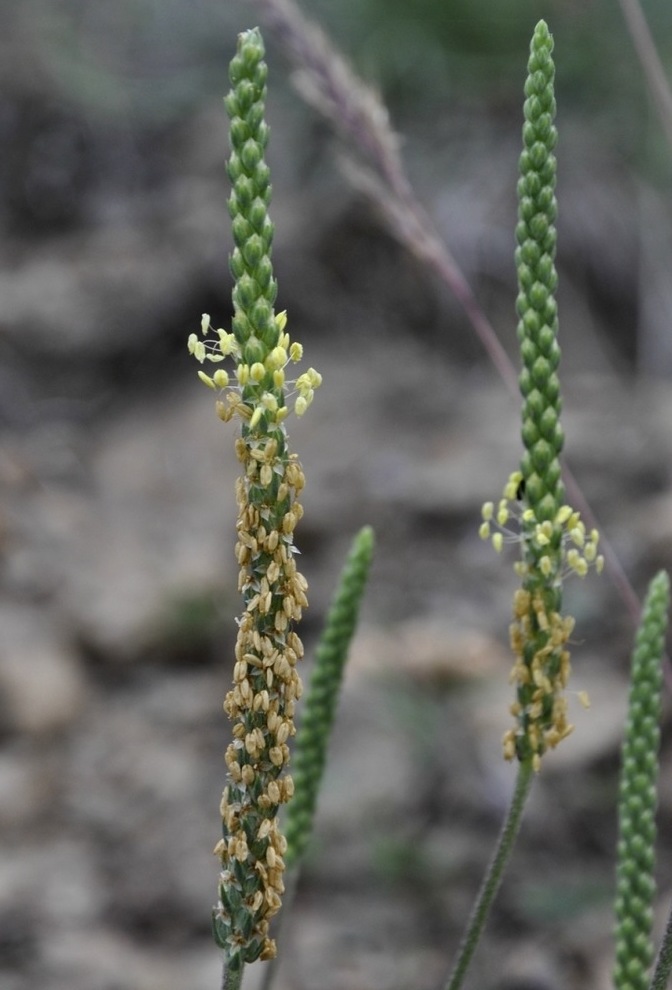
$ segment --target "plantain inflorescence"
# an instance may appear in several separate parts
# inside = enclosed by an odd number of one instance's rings
[[[616,963],[613,982],[617,990],[645,990],[650,986],[649,968],[653,959],[653,904],[656,888],[654,873],[655,857],[658,757],[660,738],[661,695],[663,683],[663,660],[670,596],[669,574],[662,570],[650,583],[632,656],[630,693],[625,739],[623,745],[619,800],[619,827],[616,910]]]
[[[498,504],[489,501],[483,506],[480,533],[499,552],[508,539],[520,543],[521,557],[514,566],[522,584],[515,594],[510,639],[515,659],[511,677],[517,691],[511,710],[516,726],[506,732],[503,743],[505,758],[531,762],[538,771],[542,756],[571,732],[564,693],[570,673],[569,641],[574,625],[573,617],[562,614],[562,585],[571,573],[584,577],[592,565],[600,572],[604,561],[598,553],[598,532],[586,530],[578,512],[566,504],[559,460],[563,444],[560,389],[557,371],[560,358],[556,299],[557,275],[554,262],[556,245],[555,149],[556,144],[553,45],[546,23],[540,20],[532,38],[525,91],[523,140],[518,187],[519,214],[516,230],[516,262],[519,290],[517,301],[518,328],[522,365],[519,382],[522,399],[522,438],[524,450],[519,470],[510,475]]]
[[[264,117],[267,71],[261,34],[255,29],[241,34],[230,68],[231,90],[224,102],[230,119],[231,153],[227,168],[232,187],[229,203],[234,245],[229,265],[235,282],[233,293],[234,312],[231,330],[213,329],[208,314],[203,315],[200,334],[190,334],[188,348],[198,362],[218,365],[211,375],[199,369],[199,376],[206,386],[221,393],[216,409],[222,421],[238,418],[241,430],[234,446],[242,469],[236,488],[238,510],[236,554],[243,608],[238,624],[232,685],[223,706],[233,723],[232,740],[225,753],[229,779],[221,799],[222,835],[214,850],[221,862],[218,903],[213,911],[214,938],[225,953],[227,972],[241,974],[244,963],[275,956],[275,944],[269,935],[269,922],[281,906],[286,841],[278,826],[278,809],[294,794],[293,780],[285,771],[290,757],[288,742],[295,733],[294,712],[303,688],[296,668],[304,649],[295,628],[307,603],[307,583],[296,567],[294,533],[304,511],[299,499],[305,480],[301,465],[289,447],[285,421],[290,411],[289,396],[298,415],[305,413],[322,378],[312,367],[292,382],[286,381],[286,365],[302,360],[302,346],[286,333],[286,314],[273,311],[277,289],[271,258],[273,226],[268,215],[271,188],[264,154],[269,132]],[[227,360],[233,365],[231,374],[224,367]]]

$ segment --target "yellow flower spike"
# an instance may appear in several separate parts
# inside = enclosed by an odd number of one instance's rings
[[[604,568],[605,561],[603,555],[598,555],[595,561],[595,568],[597,574],[601,574]]]
[[[286,406],[281,406],[277,411],[275,418],[275,422],[279,424],[289,415],[289,408]]]
[[[264,411],[262,406],[255,407],[249,420],[249,428],[254,429],[259,423],[262,417]],[[263,483],[261,487],[265,487]]]
[[[502,551],[503,545],[503,535],[498,532],[493,534],[491,539],[492,545],[496,552],[499,553]]]
[[[214,373],[213,378],[214,384],[219,388],[227,388],[229,381],[229,377],[227,372],[223,369],[219,369]]]
[[[207,334],[210,328],[210,317],[208,313],[203,313],[201,321],[201,331],[203,335]]]
[[[553,569],[552,562],[549,556],[545,555],[539,560],[539,566],[542,573],[545,577],[549,577],[551,574]]]
[[[278,410],[278,402],[276,397],[272,393],[266,392],[261,396],[261,403],[264,409],[274,415]]]
[[[242,386],[246,385],[249,381],[250,374],[250,370],[249,365],[242,363],[237,366],[236,371],[236,377],[240,385]]]
[[[584,554],[584,558],[588,563],[592,563],[595,561],[597,554],[597,548],[596,544],[591,541],[587,543],[583,549]]]
[[[300,361],[303,355],[303,347],[300,343],[295,341],[291,345],[289,349],[289,356],[292,361],[296,363],[296,362]]]
[[[309,404],[306,398],[301,394],[295,401],[295,412],[298,417],[300,417],[305,414]]]
[[[276,369],[273,373],[273,380],[275,387],[279,389],[283,387],[285,383],[285,373],[283,369]]]
[[[521,515],[521,519],[523,523],[528,524],[535,520],[534,510],[530,508],[526,508]]]
[[[215,389],[216,387],[215,383],[211,377],[204,372],[199,370],[197,373],[200,379],[208,388]]]
[[[501,527],[505,526],[509,518],[509,511],[506,503],[499,505],[497,516],[497,522]]]
[[[490,525],[488,521],[484,521],[481,525],[478,532],[479,536],[482,540],[489,540],[491,532]]]
[[[482,507],[481,512],[482,519],[485,521],[491,521],[493,517],[494,509],[494,505],[492,501],[488,502],[485,502]]]
[[[199,338],[195,333],[191,333],[188,338],[187,344],[189,353],[193,355],[195,350],[196,345],[199,343]]]
[[[252,381],[259,383],[263,380],[266,374],[266,369],[263,363],[259,362],[254,362],[249,369],[249,376]]]

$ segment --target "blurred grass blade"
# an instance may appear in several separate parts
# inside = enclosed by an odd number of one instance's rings
[[[655,105],[670,148],[672,149],[672,92],[639,0],[619,0],[622,12],[653,101]]]

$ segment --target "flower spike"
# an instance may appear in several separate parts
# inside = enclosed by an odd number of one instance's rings
[[[520,543],[521,558],[514,567],[523,584],[515,594],[510,640],[515,660],[510,678],[516,687],[516,698],[510,709],[516,725],[504,735],[504,757],[528,762],[538,771],[543,754],[571,733],[564,693],[570,673],[569,641],[575,620],[562,614],[562,584],[569,574],[586,575],[592,565],[599,573],[604,563],[598,552],[598,532],[587,533],[578,513],[565,503],[559,460],[564,438],[560,421],[561,403],[557,371],[560,358],[556,296],[557,276],[554,264],[556,242],[555,157],[553,152],[556,145],[553,42],[544,20],[539,22],[532,38],[525,91],[523,141],[518,188],[519,205],[516,258],[519,292],[516,305],[519,319],[517,330],[523,365],[519,380],[523,400],[521,432],[524,450],[519,470],[510,475],[498,504],[484,503],[479,535],[500,552],[507,541]]]
[[[659,768],[661,697],[663,682],[662,668],[670,598],[669,574],[661,570],[651,582],[643,608],[632,657],[631,682],[625,740],[623,744],[619,800],[619,830],[617,878],[614,987],[618,990],[646,990],[651,985],[648,971],[654,954],[652,934],[655,892],[656,784]]]
[[[294,533],[303,512],[299,497],[305,483],[302,467],[290,449],[284,422],[288,414],[284,367],[302,356],[302,346],[289,339],[286,314],[273,312],[277,289],[271,258],[273,226],[268,215],[271,188],[264,154],[269,132],[264,116],[267,71],[261,34],[255,29],[241,34],[229,71],[232,88],[225,101],[230,121],[231,153],[227,168],[232,187],[229,203],[234,243],[230,266],[234,281],[232,330],[213,329],[208,313],[202,315],[200,332],[189,335],[188,348],[199,364],[231,362],[230,372],[219,366],[211,375],[199,369],[199,376],[208,388],[221,392],[216,409],[223,422],[237,417],[241,426],[235,449],[242,468],[236,489],[238,508],[236,558],[240,569],[238,583],[244,605],[238,624],[232,687],[223,704],[233,724],[232,741],[225,752],[229,778],[221,799],[222,835],[214,850],[221,863],[218,905],[212,910],[215,942],[225,951],[226,986],[239,986],[244,963],[275,956],[275,943],[269,935],[269,921],[280,910],[287,843],[278,825],[278,809],[294,794],[293,780],[284,772],[289,761],[288,741],[295,734],[294,710],[303,688],[296,668],[304,652],[295,628],[307,603],[307,583],[296,567]],[[305,412],[322,377],[312,368],[297,380],[296,413]]]

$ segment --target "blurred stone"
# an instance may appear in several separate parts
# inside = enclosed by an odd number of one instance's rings
[[[495,985],[498,990],[560,990],[562,983],[556,970],[555,961],[549,952],[535,942],[525,941],[521,938],[511,952]]]
[[[54,591],[76,635],[107,658],[134,659],[157,637],[156,624],[181,594],[236,586],[237,568],[233,552],[235,511],[234,480],[238,470],[228,430],[216,417],[210,397],[194,377],[185,390],[154,409],[134,409],[102,430],[88,466],[89,482],[84,492],[60,492],[52,485],[35,497],[33,508],[50,538],[42,543],[43,568],[61,574]]]
[[[360,631],[354,639],[346,669],[346,683],[353,683],[363,675],[380,674],[404,674],[427,686],[441,687],[467,680],[480,679],[507,670],[508,655],[501,645],[478,630],[460,627],[456,622],[438,617],[429,617],[425,619],[409,619],[391,626]]]
[[[11,748],[7,745],[0,753],[0,827],[11,829],[18,827],[30,827],[31,823],[46,813],[56,797],[57,784],[49,772],[50,768],[45,761],[38,765],[33,751],[29,749]]]
[[[57,625],[46,617],[35,607],[6,603],[0,605],[0,692],[1,718],[6,731],[45,734],[67,727],[81,712],[87,697],[86,683],[76,655],[64,641]]]
[[[219,952],[211,950],[211,944],[203,939],[191,949],[164,947],[160,953],[151,941],[144,943],[102,924],[86,926],[85,938],[75,930],[52,930],[45,934],[39,971],[47,977],[50,990],[71,990],[72,986],[85,987],[89,990],[175,990],[183,990],[187,985],[194,990],[211,990],[221,980],[221,962]]]

